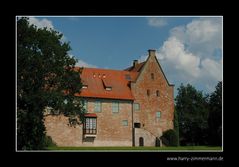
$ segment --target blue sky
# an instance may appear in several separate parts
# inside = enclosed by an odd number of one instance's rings
[[[198,89],[202,90],[206,93],[210,93],[214,88],[218,81],[222,79],[222,17],[132,17],[44,17],[33,17],[30,17],[30,23],[37,25],[39,27],[45,27],[52,28],[64,34],[63,41],[69,41],[72,49],[69,53],[74,56],[79,60],[78,65],[101,68],[117,69],[121,70],[131,65],[133,60],[136,59],[143,61],[147,58],[147,49],[157,49],[157,57],[170,83],[175,84],[175,92],[180,83],[190,83]]]

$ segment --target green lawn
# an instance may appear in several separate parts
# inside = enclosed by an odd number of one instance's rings
[[[179,147],[48,147],[47,150],[85,150],[83,151],[89,150],[93,150],[91,151],[98,150],[117,150],[126,150],[124,151],[131,150],[140,150],[151,151],[149,150],[155,151],[160,150],[164,151],[165,150],[174,151],[178,151],[183,150],[181,151],[194,150],[205,150],[214,151],[216,150],[221,151],[222,149],[221,147],[217,147],[201,146],[181,146]]]

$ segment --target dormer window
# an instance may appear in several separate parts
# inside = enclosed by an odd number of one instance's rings
[[[87,89],[88,87],[88,85],[82,85],[82,89]]]
[[[105,87],[105,90],[110,91],[112,90],[112,87]]]
[[[131,80],[131,76],[129,74],[125,74],[125,79],[129,81]]]
[[[105,79],[102,79],[102,82],[105,90],[107,91],[111,91],[112,90],[112,86],[111,86],[110,82]]]

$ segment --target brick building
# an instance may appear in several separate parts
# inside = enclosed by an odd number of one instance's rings
[[[81,92],[75,95],[84,99],[84,106],[87,111],[84,123],[73,127],[68,125],[68,118],[61,115],[59,116],[55,116],[49,115],[45,117],[45,124],[47,132],[47,135],[51,136],[58,146],[151,146],[160,145],[160,137],[163,131],[173,128],[174,104],[174,97],[173,93],[174,89],[174,85],[169,84],[155,55],[155,50],[149,50],[149,55],[146,61],[140,63],[136,60],[134,61],[132,66],[124,70],[115,70],[91,68],[84,68],[81,75],[83,86]]]

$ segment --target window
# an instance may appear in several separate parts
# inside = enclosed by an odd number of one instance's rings
[[[82,103],[83,107],[87,112],[88,107],[88,103],[87,100],[83,100]]]
[[[94,107],[94,111],[97,112],[101,112],[101,101],[95,101]]]
[[[138,103],[134,103],[134,111],[136,111],[140,110],[140,104]]]
[[[134,128],[140,128],[141,126],[141,124],[139,123],[134,123]]]
[[[151,79],[154,80],[154,73],[151,73]]]
[[[130,81],[131,80],[131,76],[129,74],[125,74],[125,79]]]
[[[88,87],[88,85],[82,85],[82,89],[87,89]]]
[[[149,97],[150,93],[150,90],[148,88],[147,90],[147,94]]]
[[[112,102],[112,112],[114,113],[118,113],[119,111],[119,102]]]
[[[159,97],[159,90],[156,91],[156,96]]]
[[[105,87],[105,90],[110,91],[112,90],[112,87]]]
[[[123,120],[122,123],[123,126],[128,126],[128,120]]]
[[[97,121],[95,117],[85,117],[84,125],[84,129],[83,130],[84,134],[96,134],[97,130]]]
[[[103,85],[106,91],[111,91],[112,89],[111,82],[110,81],[106,79],[102,79]],[[106,78],[106,77],[105,76],[105,78]]]
[[[161,116],[161,112],[156,112],[156,118],[160,118]]]

